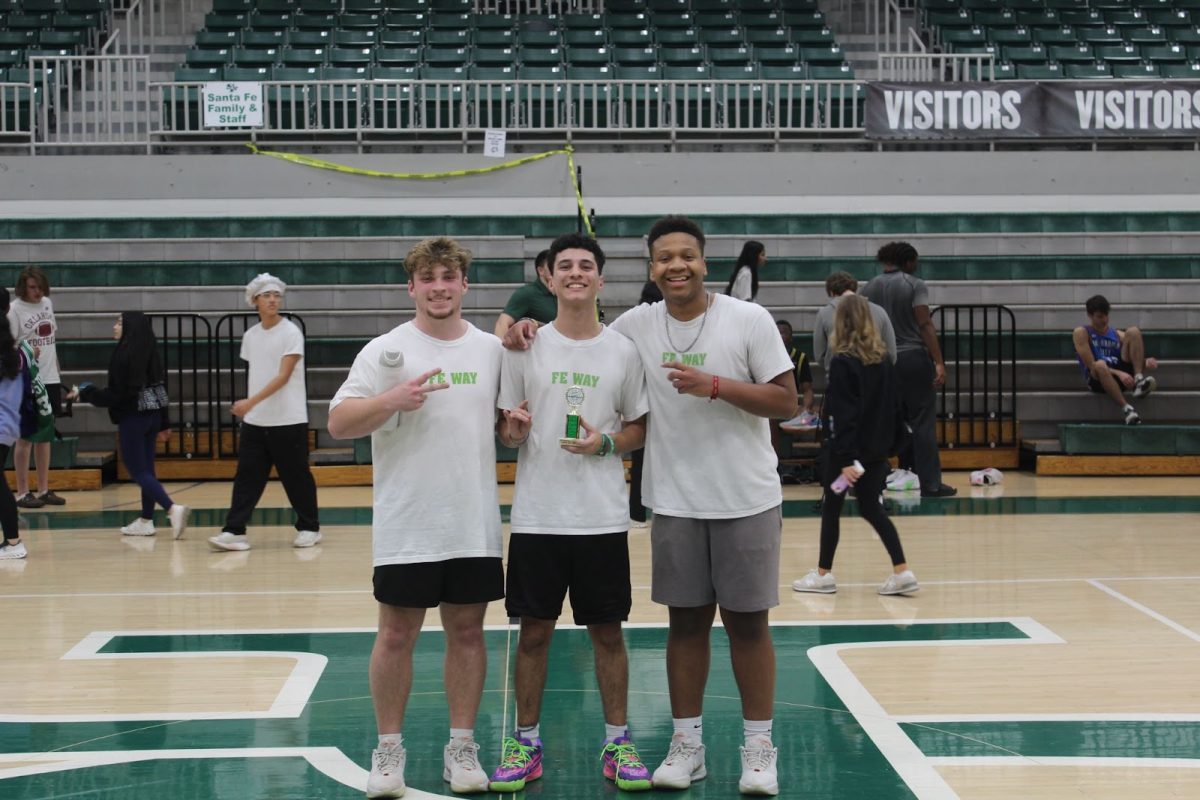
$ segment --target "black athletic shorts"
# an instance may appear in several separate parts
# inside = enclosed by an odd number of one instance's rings
[[[454,604],[478,604],[500,599],[504,596],[504,584],[502,559],[497,557],[474,557],[431,562],[375,566],[373,580],[375,599],[382,604],[408,608],[433,608],[444,602]]]
[[[1103,386],[1089,371],[1087,383],[1088,388],[1091,392],[1101,394],[1106,393]],[[1112,369],[1119,370],[1132,375],[1136,375],[1136,369],[1131,363],[1119,360],[1116,366],[1110,368]],[[1124,386],[1118,379],[1118,384],[1123,392],[1132,390]]]
[[[632,604],[627,531],[595,535],[511,534],[509,545],[506,593],[506,609],[510,617],[526,616],[544,620],[556,620],[561,616],[564,598],[569,594],[575,625],[589,625],[623,621],[628,619]]]

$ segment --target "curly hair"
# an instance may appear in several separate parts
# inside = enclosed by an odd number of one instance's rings
[[[404,267],[410,277],[420,271],[431,270],[438,265],[459,271],[465,279],[473,257],[472,252],[458,244],[454,239],[447,237],[436,237],[422,240],[409,251],[404,260]]]

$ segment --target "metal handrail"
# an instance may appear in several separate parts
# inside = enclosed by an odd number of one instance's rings
[[[939,446],[1009,447],[1017,445],[1017,351],[1015,315],[1008,306],[983,304],[941,305],[933,313],[944,360],[948,365],[946,379],[939,393],[938,419],[943,423]]]

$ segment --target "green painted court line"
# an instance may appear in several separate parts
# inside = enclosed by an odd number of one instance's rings
[[[1200,497],[1184,496],[1133,496],[1056,498],[1024,497],[926,499],[889,495],[889,513],[895,516],[998,516],[1040,514],[1044,515],[1147,514],[1200,513]],[[72,530],[90,528],[117,528],[129,523],[137,509],[81,512],[21,512],[21,518],[31,530]],[[320,516],[323,525],[369,525],[373,516],[370,507],[332,507],[321,509]],[[292,526],[295,513],[289,508],[258,508],[251,517],[250,526]],[[820,518],[820,512],[814,508],[815,500],[784,500],[782,516],[793,519]],[[226,510],[222,508],[193,508],[190,525],[197,527],[218,527],[223,524]],[[501,505],[502,520],[509,521],[511,505]],[[857,513],[852,500],[851,508],[843,512],[846,517]]]
[[[1157,720],[1147,713],[1147,719],[1115,720],[1043,721],[1034,712],[1029,720],[1018,721],[902,723],[902,728],[927,756],[964,758],[1007,756],[1015,754],[1032,757],[1197,759],[1200,755],[1200,723],[1187,721]]]

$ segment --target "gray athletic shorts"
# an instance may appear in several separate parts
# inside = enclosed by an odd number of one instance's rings
[[[697,519],[654,515],[651,531],[652,553],[652,601],[672,607],[699,607],[715,603],[726,610],[743,613],[762,611],[779,605],[779,584],[782,517],[779,506],[752,516],[732,519]]]

